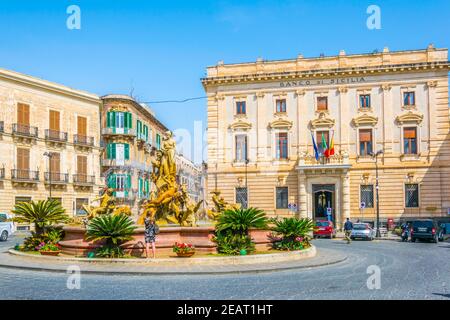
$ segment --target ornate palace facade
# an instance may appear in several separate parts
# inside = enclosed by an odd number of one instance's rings
[[[447,49],[437,49],[430,45],[426,50],[391,52],[386,48],[380,53],[347,55],[342,51],[338,56],[274,61],[264,61],[260,59],[253,63],[227,64],[221,63],[207,69],[207,75],[202,81],[208,97],[208,192],[219,188],[226,200],[264,209],[272,215],[297,215],[301,217],[325,218],[329,212],[339,228],[347,217],[374,221],[376,211],[376,167],[374,153],[383,151],[377,158],[379,177],[380,218],[435,217],[447,215],[450,207],[450,148],[448,92],[448,74],[449,66]],[[328,146],[334,140],[335,154],[328,159],[322,158],[316,160],[313,145],[313,136],[320,150],[322,138]]]

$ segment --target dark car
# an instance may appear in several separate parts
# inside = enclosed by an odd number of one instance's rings
[[[411,226],[411,241],[414,242],[418,239],[425,240],[430,240],[435,243],[438,243],[438,237],[440,229],[437,223],[432,220],[428,219],[421,220],[416,220],[412,221]]]
[[[444,241],[445,239],[450,238],[450,223],[448,222],[443,222],[445,223],[441,223],[440,226],[439,236],[438,237],[439,241]]]

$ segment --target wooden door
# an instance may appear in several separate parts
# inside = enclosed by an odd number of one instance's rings
[[[58,153],[53,152],[51,157],[50,160],[50,165],[49,170],[51,173],[51,179],[54,181],[59,181],[61,180],[60,167],[60,154]]]
[[[77,173],[78,181],[81,182],[87,182],[87,157],[85,156],[79,156],[81,155],[77,156]]]
[[[30,153],[29,149],[23,148],[17,148],[17,177],[21,179],[28,179],[30,176],[29,172],[30,160]]]
[[[49,137],[56,139],[59,139],[60,123],[60,112],[52,110],[50,110],[49,115]]]
[[[29,127],[30,123],[30,107],[28,104],[18,103],[17,106],[17,131],[23,133],[29,133],[30,129]]]

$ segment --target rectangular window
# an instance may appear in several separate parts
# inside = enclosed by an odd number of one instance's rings
[[[89,205],[89,199],[87,198],[76,198],[76,202],[75,213],[77,215],[87,215],[87,213],[83,206],[85,205]]]
[[[236,114],[246,114],[246,102],[244,101],[237,101],[236,104]]]
[[[286,111],[286,99],[277,99],[276,102],[276,112],[279,113],[285,113]]]
[[[245,162],[245,161],[247,158],[247,136],[245,135],[236,135],[235,139],[236,145],[236,161],[239,162]]]
[[[371,108],[371,103],[370,96],[369,94],[359,95],[360,99],[360,108]]]
[[[49,124],[50,134],[53,132],[59,132],[60,130],[60,112],[52,110],[50,110],[49,113]]]
[[[284,132],[285,133],[277,133],[276,136],[276,158],[279,159],[288,159],[288,134]]]
[[[276,190],[276,209],[287,209],[288,207],[288,187],[277,187]]]
[[[161,148],[161,138],[159,134],[157,132],[156,137],[156,147],[159,151]]]
[[[417,184],[406,184],[405,187],[405,206],[408,208],[414,208],[419,207],[419,185]]]
[[[370,129],[360,129],[359,132],[360,155],[361,156],[368,156],[372,154],[372,144],[373,146],[372,137],[372,130]]]
[[[329,146],[329,131],[317,131],[316,136],[316,141],[319,153],[320,154],[324,154],[325,150],[323,144],[323,140],[325,140],[326,147],[328,148]]]
[[[17,169],[22,170],[29,170],[30,166],[30,150],[25,148],[17,148]]]
[[[404,141],[404,154],[417,154],[417,128],[415,127],[408,127],[403,129]]]
[[[328,109],[328,98],[326,97],[317,97],[317,110],[320,111],[327,111]]]
[[[85,156],[78,155],[77,158],[77,174],[82,175],[87,175],[87,157]]]
[[[364,202],[365,206],[365,208],[373,208],[374,206],[374,189],[373,185],[361,185],[360,188],[360,197],[361,203]]]
[[[49,163],[49,172],[51,172],[51,179],[54,181],[59,181],[61,178],[59,172],[60,174],[60,164],[61,162],[60,153],[52,152],[51,155]]]
[[[21,125],[28,126],[30,123],[30,107],[28,104],[18,103],[17,106],[17,121],[19,125]]]
[[[121,129],[125,128],[125,114],[122,112],[116,112],[115,115],[115,128],[117,128]]]
[[[404,92],[403,95],[403,100],[404,106],[414,106],[415,104],[415,92]]]
[[[31,197],[20,196],[16,196],[18,197],[15,197],[15,204],[21,203],[24,202],[29,203],[33,200],[32,199]]]
[[[241,204],[241,208],[244,209],[248,208],[248,192],[247,188],[243,187],[240,187],[236,188],[236,203]]]

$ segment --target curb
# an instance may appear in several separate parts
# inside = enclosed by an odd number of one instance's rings
[[[316,246],[311,246],[310,248],[301,251],[285,252],[244,256],[204,257],[179,258],[175,257],[171,258],[147,259],[135,259],[131,258],[123,259],[82,258],[62,256],[47,256],[27,254],[13,249],[8,250],[9,254],[42,261],[79,262],[87,264],[128,264],[156,266],[180,266],[193,266],[197,265],[208,266],[239,265],[251,265],[267,263],[274,263],[298,261],[315,257],[317,253]]]
[[[81,272],[85,274],[110,275],[164,275],[168,276],[181,275],[216,275],[239,274],[251,274],[266,273],[289,270],[302,269],[307,269],[332,265],[344,262],[349,258],[345,255],[340,255],[336,258],[323,262],[317,262],[309,264],[301,264],[301,262],[308,261],[304,259],[298,260],[299,264],[287,265],[280,263],[276,266],[271,266],[264,268],[264,265],[247,265],[248,267],[244,269],[233,269],[221,270],[217,269],[209,271],[210,270],[176,270],[172,271],[162,268],[159,270],[138,270],[134,271],[126,270],[96,270],[90,269],[84,270],[81,266]],[[5,264],[3,261],[0,265],[0,268],[5,268],[21,270],[26,270],[46,272],[50,272],[67,273],[67,266],[54,266],[50,267],[44,266],[23,265]],[[236,264],[234,267],[238,267]]]

